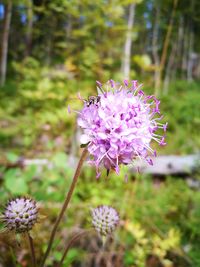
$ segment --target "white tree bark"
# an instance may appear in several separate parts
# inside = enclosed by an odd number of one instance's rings
[[[122,72],[124,76],[124,78],[129,79],[130,77],[131,54],[132,38],[132,31],[134,23],[135,11],[135,5],[133,2],[129,7],[128,25],[126,37],[124,48],[124,56],[122,64]]]

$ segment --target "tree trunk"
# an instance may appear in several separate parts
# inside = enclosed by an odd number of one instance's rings
[[[155,89],[155,95],[158,95],[161,85],[163,70],[166,62],[168,47],[169,47],[170,39],[172,31],[174,18],[176,10],[177,4],[178,4],[178,0],[174,0],[172,13],[170,19],[168,26],[167,32],[165,38],[165,39],[161,56],[159,71],[158,81],[157,79]]]
[[[192,56],[194,45],[194,38],[193,25],[192,20],[190,17],[189,32],[189,37],[188,52],[188,56],[187,73],[187,81],[190,82],[193,80],[192,76],[193,60]],[[194,0],[191,0],[191,13],[193,13],[194,9]]]
[[[129,79],[130,77],[130,67],[131,55],[132,37],[132,31],[134,22],[135,10],[135,5],[133,2],[129,7],[128,25],[128,26],[125,43],[124,50],[124,56],[122,64],[122,72],[124,76],[124,78]]]
[[[159,78],[159,69],[160,61],[158,53],[158,36],[159,22],[160,10],[157,4],[156,3],[155,12],[155,18],[152,36],[152,51],[154,63],[155,70],[154,71],[154,86],[156,89],[156,84]]]
[[[189,36],[189,42],[188,57],[187,72],[187,81],[190,82],[193,80],[192,74],[193,62],[192,55],[193,51],[194,39],[194,35],[192,30],[191,29]]]
[[[174,73],[176,77],[177,73],[178,68],[179,69],[181,70],[182,59],[183,55],[183,51],[184,35],[184,22],[183,17],[184,16],[180,15],[179,21],[178,38],[177,47],[176,60],[175,69]]]
[[[182,67],[182,79],[186,79],[186,73],[188,62],[188,52],[189,36],[189,29],[188,24],[187,22],[183,23],[185,24],[184,29],[184,34],[183,47],[182,64],[181,69]]]
[[[7,67],[7,62],[8,46],[8,42],[10,29],[12,10],[12,0],[8,0],[8,2],[5,8],[5,14],[3,31],[2,36],[1,53],[0,70],[0,85],[2,86],[5,84]]]
[[[166,95],[168,94],[169,83],[172,75],[173,77],[174,75],[175,69],[174,69],[175,67],[174,60],[177,54],[177,45],[176,40],[174,40],[171,51],[167,65],[165,75],[163,86],[163,94]]]
[[[31,54],[32,39],[33,25],[33,5],[32,0],[27,0],[27,24],[26,41],[26,48],[25,55],[28,56]]]
[[[163,87],[163,94],[166,95],[167,95],[169,87],[170,80],[175,80],[177,73],[177,69],[179,66],[181,56],[182,58],[182,53],[183,35],[183,22],[182,17],[180,17],[178,30],[177,39],[177,40],[175,39],[173,40],[171,52],[169,58],[166,69]]]
[[[66,39],[68,42],[71,36],[72,26],[72,17],[70,13],[67,17],[67,21],[65,29],[66,35]]]

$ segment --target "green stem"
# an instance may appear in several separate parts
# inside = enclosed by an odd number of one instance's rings
[[[86,147],[83,151],[80,159],[76,170],[74,176],[69,190],[67,194],[64,202],[60,212],[57,218],[51,234],[48,246],[42,261],[40,265],[40,267],[44,267],[45,262],[47,258],[52,247],[55,236],[60,222],[67,208],[72,196],[74,190],[79,176],[81,171],[82,166],[88,154],[87,148]]]

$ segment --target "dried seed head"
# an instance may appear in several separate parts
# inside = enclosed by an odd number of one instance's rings
[[[91,213],[92,217],[92,223],[96,231],[102,236],[106,236],[114,231],[119,222],[119,216],[117,211],[113,208],[112,207],[103,205],[104,206],[100,206],[94,209],[93,208]]]
[[[37,221],[38,215],[38,209],[37,204],[33,199],[24,197],[19,197],[9,201],[6,206],[2,218],[2,220],[5,224],[5,228],[6,228],[10,231],[14,231],[17,233],[21,233],[26,232],[32,229],[32,228]]]

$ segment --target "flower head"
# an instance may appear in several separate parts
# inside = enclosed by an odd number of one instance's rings
[[[163,125],[158,121],[161,119],[159,107],[160,102],[154,95],[146,96],[135,80],[130,83],[126,80],[125,80],[123,85],[119,85],[112,80],[109,80],[104,87],[98,82],[98,90],[99,92],[97,97],[91,97],[88,101],[84,101],[84,106],[78,117],[78,124],[83,130],[83,134],[81,138],[81,144],[88,144],[88,150],[91,156],[90,162],[97,167],[97,176],[99,176],[99,168],[102,164],[107,170],[114,169],[118,174],[120,164],[126,165],[132,163],[136,158],[145,159],[148,163],[152,165],[152,160],[150,156],[151,153],[154,157],[157,153],[151,148],[150,144],[153,139],[161,145],[165,145],[164,136],[155,133],[159,127],[165,132],[167,125]]]
[[[11,231],[15,231],[17,233],[21,233],[26,232],[32,229],[32,228],[36,222],[38,217],[38,208],[36,203],[33,199],[24,197],[19,197],[9,201],[6,206],[2,217],[2,221],[5,223],[5,227],[9,230]]]
[[[106,236],[114,231],[119,222],[119,216],[117,211],[113,208],[109,206],[103,206],[105,205],[101,206],[100,206],[94,209],[92,209],[92,223],[96,231],[102,236]]]

